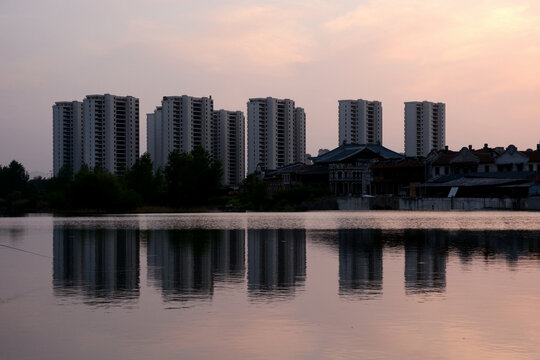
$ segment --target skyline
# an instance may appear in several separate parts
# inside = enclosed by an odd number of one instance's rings
[[[471,144],[476,148],[488,143],[492,146],[516,145],[519,149],[534,148],[540,139],[540,105],[535,98],[540,88],[540,70],[536,65],[540,59],[540,5],[532,1],[495,1],[473,4],[463,1],[404,1],[397,3],[389,0],[365,2],[285,1],[261,2],[236,1],[226,3],[185,1],[180,4],[166,0],[152,2],[134,1],[95,2],[89,3],[18,1],[7,1],[0,3],[0,43],[4,49],[0,62],[0,164],[6,165],[15,158],[30,171],[47,172],[52,169],[52,106],[54,102],[80,99],[89,94],[131,95],[140,98],[140,118],[151,112],[164,95],[213,96],[216,109],[240,110],[247,114],[246,102],[253,97],[291,98],[306,110],[306,152],[316,155],[319,148],[338,147],[338,100],[365,98],[382,101],[384,146],[403,152],[404,120],[404,101],[426,101],[447,103],[446,142],[454,150]],[[146,121],[140,121],[141,151],[146,149]]]

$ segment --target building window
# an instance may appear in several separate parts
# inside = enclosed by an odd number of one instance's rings
[[[485,172],[489,172],[490,168],[489,170],[489,165],[485,165],[484,170]]]
[[[439,167],[435,167],[435,175],[439,175],[440,173],[440,168]]]

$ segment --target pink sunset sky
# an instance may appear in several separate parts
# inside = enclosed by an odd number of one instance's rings
[[[446,142],[453,150],[471,144],[475,147],[515,144],[520,149],[535,148],[540,138],[540,2],[513,0],[466,1],[462,0],[346,1],[249,1],[245,0],[213,1],[126,0],[62,1],[3,0],[0,4],[0,164],[5,165],[15,158],[30,171],[49,172],[52,168],[52,106],[55,101],[82,100],[86,94],[106,93],[137,96],[140,100],[141,153],[146,150],[146,113],[153,111],[164,95],[213,96],[215,109],[245,110],[249,97],[291,98],[307,112],[307,153],[316,154],[319,148],[335,148],[338,144],[338,99],[380,100],[383,105],[383,145],[399,152],[403,152],[403,101],[427,100],[446,103]]]

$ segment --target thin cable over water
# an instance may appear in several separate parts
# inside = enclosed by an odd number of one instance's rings
[[[26,250],[10,246],[4,244],[0,244],[0,246],[2,246],[11,249],[27,253],[42,257],[49,258],[53,258],[50,256],[41,254]]]

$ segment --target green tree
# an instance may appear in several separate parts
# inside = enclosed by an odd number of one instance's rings
[[[101,168],[97,168],[92,171],[84,167],[76,174],[70,190],[72,203],[72,207],[80,209],[107,210],[121,210],[132,209],[140,204],[140,197],[134,191],[126,190],[122,185],[116,176]]]
[[[124,176],[124,180],[127,188],[136,192],[141,198],[144,204],[156,204],[159,200],[159,196],[161,188],[161,179],[155,176],[153,170],[153,165],[149,153],[144,153],[141,157],[137,159],[132,167],[125,172]]]
[[[222,172],[221,163],[212,159],[208,153],[202,147],[198,146],[189,153],[182,153],[175,151],[169,154],[168,164],[165,169],[165,175],[167,186],[167,195],[169,204],[174,206],[183,207],[190,207],[200,205],[208,205],[212,197],[216,196],[220,193]]]
[[[241,182],[240,187],[240,192],[239,194],[241,205],[250,209],[257,210],[262,210],[267,207],[270,199],[268,191],[266,184],[255,175],[254,174],[250,174]]]
[[[5,197],[11,193],[15,192],[22,193],[28,190],[27,188],[29,177],[23,165],[14,160],[6,167],[0,166],[0,197]]]

